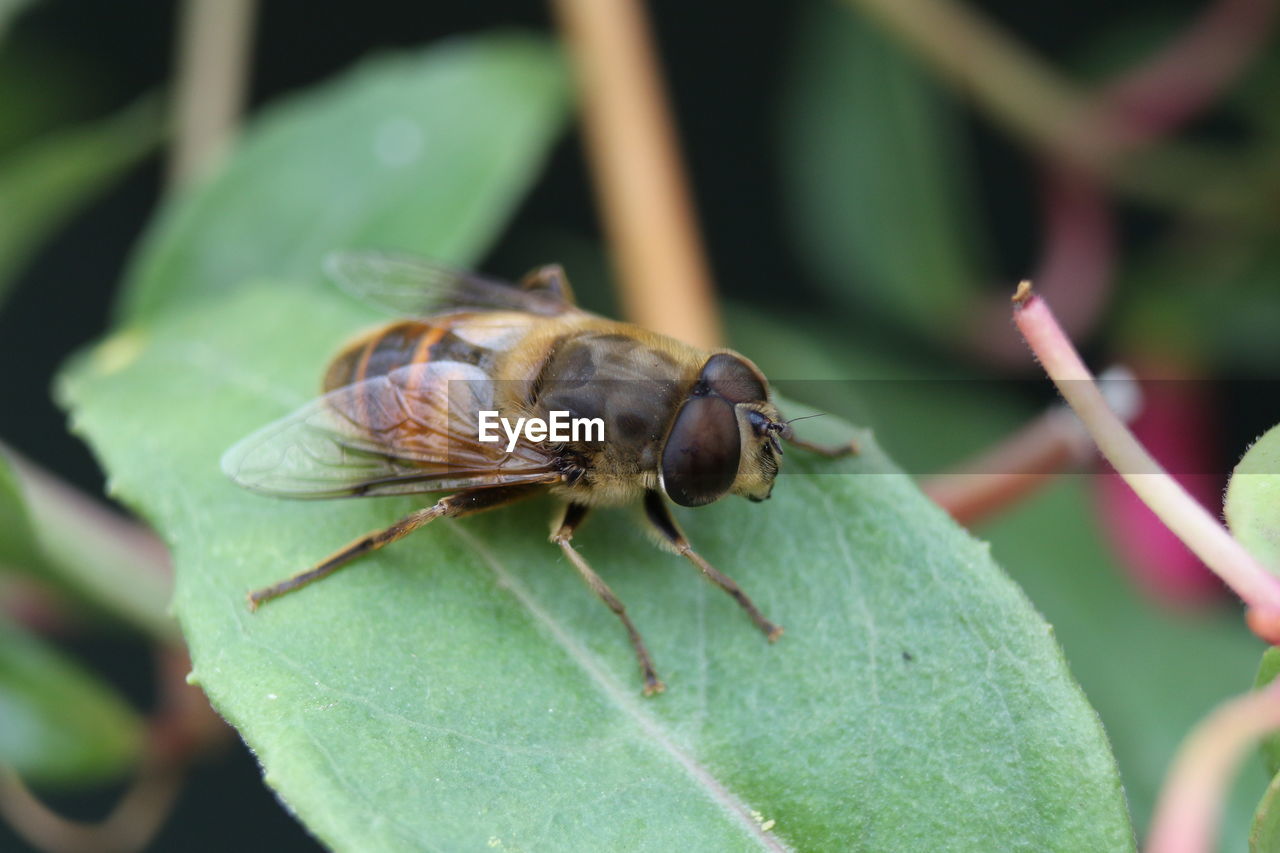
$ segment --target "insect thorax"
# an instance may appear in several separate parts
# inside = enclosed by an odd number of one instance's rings
[[[619,476],[657,470],[662,444],[675,412],[693,382],[688,369],[673,356],[630,336],[612,333],[588,333],[565,337],[556,343],[533,389],[532,408],[540,418],[553,411],[568,412],[570,417],[602,419],[604,440],[583,447],[567,446],[566,451],[590,454],[596,468]]]

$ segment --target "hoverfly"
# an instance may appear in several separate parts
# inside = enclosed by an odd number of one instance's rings
[[[457,518],[491,509],[548,491],[562,502],[550,536],[592,590],[623,622],[640,665],[646,696],[663,690],[647,648],[621,602],[572,545],[573,533],[593,507],[642,503],[646,517],[664,543],[733,597],[771,642],[782,634],[736,583],[695,552],[668,509],[667,502],[699,507],[733,493],[758,502],[770,496],[786,441],[831,457],[853,452],[853,445],[828,449],[799,441],[770,398],[769,383],[753,363],[731,350],[704,351],[627,323],[613,321],[577,308],[563,269],[554,265],[535,270],[515,285],[453,270],[410,256],[377,252],[346,252],[329,257],[327,271],[347,292],[404,317],[357,338],[338,353],[326,370],[322,397],[232,446],[222,459],[222,468],[236,483],[256,492],[297,499],[449,492],[433,504],[350,543],[304,572],[248,594],[250,609],[319,579],[441,517]],[[529,417],[560,412],[603,421],[603,441],[534,441],[526,435],[509,443],[480,441],[483,413]]]

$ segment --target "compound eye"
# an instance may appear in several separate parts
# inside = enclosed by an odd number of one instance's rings
[[[663,488],[670,499],[681,506],[700,506],[714,502],[728,492],[737,476],[741,454],[741,439],[734,407],[719,397],[692,397],[681,407],[663,450],[661,473]]]
[[[767,399],[767,390],[763,380],[755,369],[737,356],[727,353],[718,353],[707,360],[700,374],[700,384],[704,384],[710,392],[723,398],[734,404],[750,402],[761,402]]]

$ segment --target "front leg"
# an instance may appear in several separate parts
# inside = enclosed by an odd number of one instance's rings
[[[837,445],[825,445],[813,443],[796,437],[793,433],[784,435],[784,439],[790,444],[801,449],[829,458],[840,458],[851,455],[856,455],[860,454],[860,448],[855,438],[845,444]]]
[[[712,566],[702,557],[694,551],[672,516],[662,496],[653,490],[645,494],[644,505],[647,517],[654,527],[675,549],[680,555],[685,557],[707,578],[729,594],[741,606],[756,625],[772,643],[783,634],[783,628],[767,619],[735,581]]]
[[[641,636],[627,615],[625,607],[613,592],[572,545],[573,532],[584,519],[589,508],[581,504],[571,503],[566,507],[559,523],[554,527],[551,542],[560,548],[592,590],[619,618],[627,631],[639,663],[644,681],[643,694],[647,696],[663,692],[666,687],[656,674],[650,654]]]

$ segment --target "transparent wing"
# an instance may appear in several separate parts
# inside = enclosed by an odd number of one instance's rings
[[[509,310],[551,316],[573,308],[572,303],[554,293],[541,289],[522,288],[506,282],[454,269],[417,256],[384,251],[344,251],[330,254],[325,261],[325,270],[347,293],[400,316],[426,316],[456,309]]]
[[[524,483],[555,482],[561,480],[553,459],[538,446],[522,440],[507,454],[505,440],[490,444],[478,440],[479,411],[494,408],[493,382],[474,366],[452,362],[413,365],[330,392],[288,416],[259,430],[232,447],[222,458],[222,470],[238,484],[255,492],[301,498],[403,494]]]

